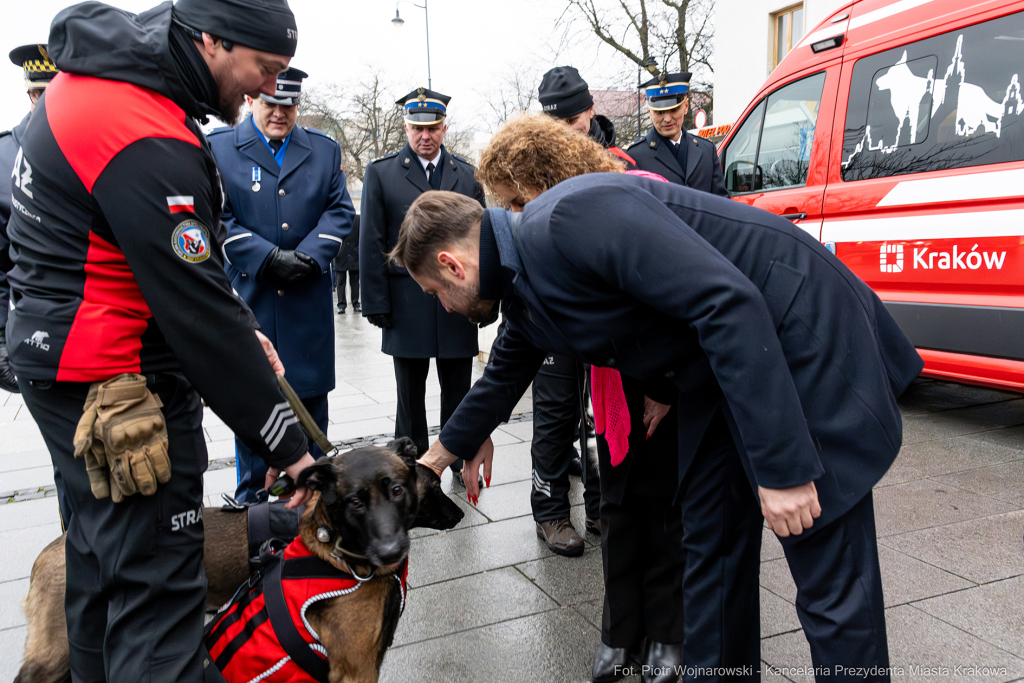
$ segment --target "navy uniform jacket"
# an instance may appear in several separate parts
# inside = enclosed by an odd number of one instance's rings
[[[820,527],[849,510],[884,474],[901,448],[902,425],[896,399],[923,367],[923,362],[876,295],[823,246],[789,222],[765,211],[676,185],[618,174],[593,174],[567,180],[528,204],[513,247],[497,241],[504,269],[513,275],[502,297],[507,330],[492,349],[491,362],[439,436],[443,445],[460,457],[473,457],[478,447],[524,392],[546,351],[573,355],[586,363],[615,368],[631,378],[650,381],[667,376],[679,390],[680,474],[682,478],[715,411],[723,409],[751,484],[780,489],[815,481],[823,511]],[[487,216],[495,226],[508,214],[491,211]]]
[[[13,169],[18,151],[21,145],[21,139],[29,123],[31,112],[12,130],[0,133],[0,169],[4,169],[0,174],[0,330],[6,326],[9,308],[10,290],[5,273],[13,267],[9,254],[10,243],[6,229],[12,209],[12,194],[10,178],[8,176],[9,170]]]
[[[635,141],[625,150],[634,159],[637,168],[663,176],[671,182],[724,197],[730,196],[725,186],[724,177],[714,144],[709,141],[684,131],[682,140],[687,145],[686,168],[684,172],[670,143],[653,128],[646,136]]]
[[[227,189],[223,218],[228,235],[224,245],[227,272],[236,291],[247,302],[261,325],[261,331],[275,344],[290,383],[302,399],[326,394],[335,387],[334,313],[332,300],[333,280],[328,267],[351,228],[354,212],[341,165],[340,145],[320,131],[294,126],[281,169],[247,118],[234,129],[224,128],[213,131],[208,137]],[[303,252],[315,259],[324,272],[318,280],[286,289],[256,280],[264,261],[275,247]],[[260,191],[253,192],[253,167],[261,168]]]
[[[447,312],[436,298],[426,295],[404,269],[388,263],[385,255],[396,245],[401,224],[409,206],[422,193],[431,190],[422,164],[408,144],[400,152],[387,154],[368,163],[363,181],[359,246],[359,265],[363,316],[390,314],[392,327],[382,331],[382,351],[391,356],[405,358],[464,358],[478,354],[478,328],[461,315]],[[477,199],[483,205],[484,192],[475,179],[472,165],[442,149],[439,168],[435,172],[436,189],[455,192]]]

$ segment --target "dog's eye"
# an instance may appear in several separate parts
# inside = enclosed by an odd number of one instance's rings
[[[399,497],[404,491],[403,487],[399,485],[395,485],[391,491],[393,497]]]
[[[349,501],[350,506],[354,509],[362,509],[363,504],[358,498],[354,498]]]

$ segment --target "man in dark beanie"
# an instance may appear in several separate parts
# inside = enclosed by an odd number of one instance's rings
[[[567,66],[553,68],[544,74],[539,89],[539,100],[545,113],[562,121],[571,128],[588,136],[627,163],[627,168],[631,168],[635,165],[632,159],[616,146],[616,135],[613,122],[606,117],[595,113],[594,100],[587,83],[582,78],[576,68]]]
[[[65,542],[67,583],[65,601],[72,681],[203,681],[201,646],[206,586],[203,564],[203,477],[208,458],[202,426],[202,398],[248,446],[270,464],[269,480],[284,470],[294,478],[313,461],[299,425],[277,385],[275,373],[285,371],[248,308],[233,292],[223,266],[222,191],[216,163],[198,123],[210,115],[235,120],[245,95],[274,94],[278,74],[287,68],[296,46],[295,19],[283,0],[181,0],[135,15],[94,1],[62,10],[51,26],[47,50],[60,72],[48,86],[21,141],[12,180],[12,200],[18,208],[8,228],[14,265],[9,274],[13,306],[7,328],[11,361],[27,406],[45,436],[52,461],[64,480],[72,513]],[[304,504],[310,493],[302,487],[288,505]]]

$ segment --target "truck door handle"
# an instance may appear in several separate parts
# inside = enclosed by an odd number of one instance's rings
[[[798,220],[807,219],[807,213],[801,212],[799,213],[781,214],[780,217],[791,221]]]

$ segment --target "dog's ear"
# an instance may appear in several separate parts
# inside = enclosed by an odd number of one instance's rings
[[[328,490],[333,489],[337,482],[337,476],[332,458],[324,457],[318,460],[315,464],[308,467],[300,473],[298,480],[296,483],[298,487],[306,487],[313,490],[322,492]]]
[[[387,448],[397,454],[411,469],[415,469],[415,462],[419,455],[418,449],[412,440],[407,437],[402,437],[392,441],[387,444]]]

